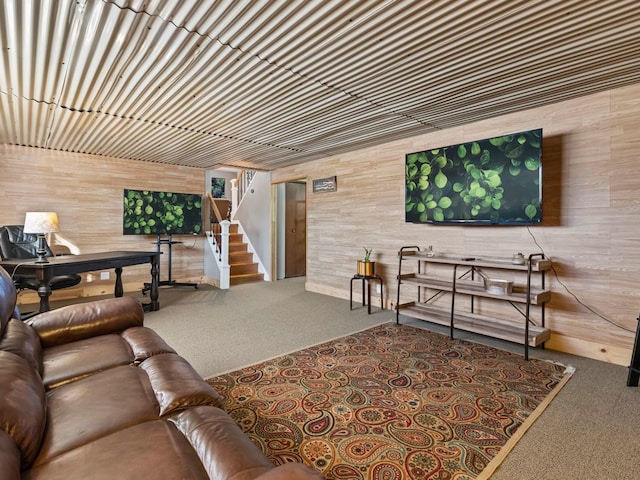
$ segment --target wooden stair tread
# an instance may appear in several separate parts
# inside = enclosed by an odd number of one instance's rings
[[[258,273],[259,268],[257,263],[237,263],[235,264],[230,264],[230,272],[231,276],[243,274],[249,274]]]
[[[229,264],[246,263],[252,263],[253,256],[250,252],[244,251],[240,251],[236,252],[229,252]]]
[[[261,273],[249,273],[251,274],[246,274],[230,275],[230,285],[237,285],[247,283],[262,281],[264,280],[264,275]]]

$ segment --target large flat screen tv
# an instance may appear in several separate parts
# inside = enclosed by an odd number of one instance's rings
[[[124,235],[177,234],[200,234],[202,230],[202,196],[197,194],[191,194],[155,191],[125,189],[123,203],[123,231]]]
[[[542,128],[406,154],[405,162],[405,221],[415,223],[487,225],[492,224],[517,225],[541,223],[542,219]]]

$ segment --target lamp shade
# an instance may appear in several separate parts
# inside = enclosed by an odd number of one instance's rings
[[[27,212],[25,216],[24,228],[23,231],[28,234],[46,234],[60,231],[59,230],[59,225],[57,213],[53,212]]]

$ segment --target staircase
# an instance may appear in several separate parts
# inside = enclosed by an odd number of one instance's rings
[[[258,264],[253,261],[253,254],[248,251],[248,245],[244,242],[242,234],[238,232],[238,224],[233,223],[230,225],[229,238],[229,254],[230,276],[230,285],[235,285],[254,282],[263,281],[264,277],[262,273],[259,273]]]
[[[229,223],[228,252],[228,262],[229,286],[260,281],[264,281],[264,274],[259,272],[259,264],[253,261],[253,254],[249,250],[248,245],[244,240],[244,235],[240,232],[238,223]],[[222,229],[221,222],[226,221],[228,222],[231,210],[231,202],[226,199],[214,199],[209,192],[207,195],[211,208],[211,233],[214,244],[218,246],[216,251],[220,253],[219,249],[222,239]]]

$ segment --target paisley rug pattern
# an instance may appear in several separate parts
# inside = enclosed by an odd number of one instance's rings
[[[446,336],[410,326],[389,323],[206,380],[222,395],[223,407],[276,465],[292,461],[305,463],[321,471],[327,479],[363,479],[382,480],[411,479],[465,480],[475,479],[547,396],[560,384],[565,373],[564,366],[534,359],[527,361],[517,354],[462,340],[451,340]]]

